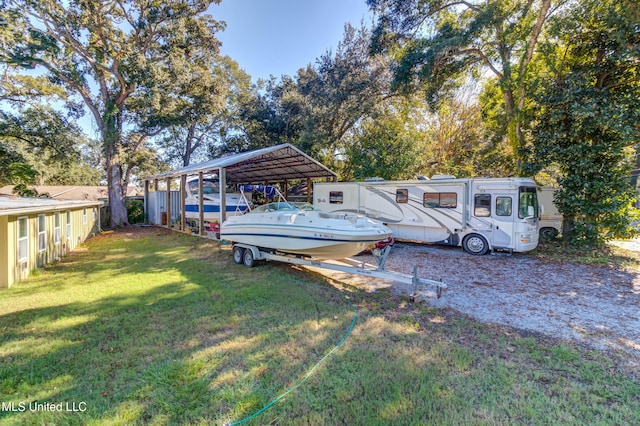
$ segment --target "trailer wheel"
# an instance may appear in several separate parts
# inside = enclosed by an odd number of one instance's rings
[[[233,259],[236,264],[243,264],[244,250],[242,247],[237,247],[237,246],[233,248]]]
[[[483,255],[487,253],[489,249],[488,241],[482,236],[478,234],[471,234],[466,236],[463,240],[463,247],[465,251],[473,255]]]
[[[245,251],[244,249],[243,261],[244,265],[248,267],[252,267],[255,266],[256,261],[255,261],[252,250],[250,249],[246,249]]]
[[[555,239],[558,235],[558,230],[552,227],[546,227],[541,229],[540,228],[539,235],[543,238],[549,240]]]

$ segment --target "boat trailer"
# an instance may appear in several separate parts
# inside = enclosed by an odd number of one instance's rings
[[[278,252],[272,249],[267,249],[240,243],[233,243],[233,258],[235,263],[251,267],[255,266],[257,261],[261,260],[282,262],[296,265],[313,267],[389,280],[413,285],[413,292],[409,297],[411,302],[418,302],[427,298],[427,293],[418,290],[420,286],[430,285],[436,287],[436,297],[440,298],[442,294],[442,289],[448,286],[443,282],[417,277],[417,264],[413,268],[413,274],[408,274],[386,270],[385,265],[391,249],[390,244],[380,248],[372,248],[371,253],[375,260],[377,265],[368,264],[351,258],[341,259],[344,264],[333,263],[328,261],[323,261],[303,256]]]

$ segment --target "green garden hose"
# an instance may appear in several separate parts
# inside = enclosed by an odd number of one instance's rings
[[[353,316],[351,324],[349,328],[345,334],[335,347],[319,360],[307,373],[299,382],[277,397],[262,408],[254,413],[244,418],[224,425],[227,426],[232,426],[241,424],[254,418],[266,411],[282,399],[302,385],[314,372],[318,366],[322,363],[335,351],[343,344],[352,331],[355,325],[357,317],[357,312],[355,307],[349,299],[337,290],[316,284],[293,279],[290,280],[299,284],[319,287],[323,289],[332,291],[341,295],[346,300],[353,310]]]

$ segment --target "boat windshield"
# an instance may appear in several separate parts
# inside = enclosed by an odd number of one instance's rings
[[[318,210],[311,205],[312,204],[301,202],[291,202],[281,201],[279,202],[275,202],[262,205],[254,208],[251,212],[260,213],[280,211],[314,211]]]
[[[202,183],[203,191],[203,195],[208,195],[219,194],[220,192],[219,186],[217,180],[209,180],[203,179]],[[188,186],[190,193],[194,196],[199,196],[199,184],[197,180],[193,180],[188,182]],[[235,192],[233,188],[227,187],[226,189],[226,193],[233,193]]]
[[[262,205],[257,207],[252,210],[252,212],[257,213],[261,213],[279,211],[297,211],[298,209],[290,203],[282,201],[284,202],[275,202]]]

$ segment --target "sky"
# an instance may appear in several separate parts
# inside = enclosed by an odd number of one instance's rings
[[[227,25],[226,30],[218,34],[218,38],[222,43],[221,54],[231,56],[252,78],[255,83],[258,78],[267,79],[272,75],[278,78],[284,75],[294,76],[297,70],[315,61],[329,49],[334,50],[343,37],[345,23],[349,23],[358,28],[362,20],[367,26],[371,26],[372,15],[368,10],[365,0],[222,0],[221,4],[210,6],[209,13],[217,20],[225,21]]]

